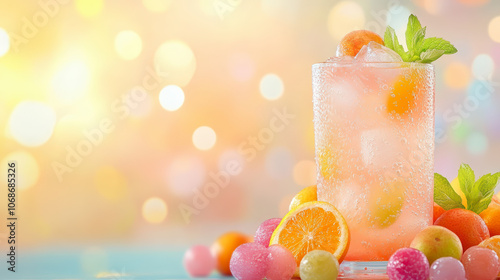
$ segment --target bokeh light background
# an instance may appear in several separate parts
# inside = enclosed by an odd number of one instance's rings
[[[312,111],[311,65],[332,56],[341,36],[354,29],[368,28],[381,34],[388,23],[403,36],[409,14],[414,12],[428,29],[428,36],[442,36],[454,43],[459,53],[441,58],[436,64],[436,129],[441,132],[435,154],[436,170],[453,180],[461,162],[469,163],[479,174],[500,171],[500,71],[500,2],[493,0],[336,1],[274,0],[152,0],[130,1],[78,0],[42,1],[0,1],[0,152],[1,170],[5,177],[7,160],[16,160],[19,166],[18,215],[21,219],[18,236],[24,250],[60,246],[83,246],[82,266],[106,253],[100,246],[112,244],[132,246],[185,246],[196,243],[209,244],[220,234],[231,229],[252,233],[262,220],[284,214],[293,195],[301,188],[315,183],[314,148]],[[181,204],[192,205],[197,192],[214,180],[211,175],[224,169],[230,163],[240,166],[226,186],[210,199],[206,206],[186,222],[179,208]],[[284,109],[294,116],[281,130],[268,134],[271,121]],[[257,143],[251,157],[241,151],[252,147],[252,140],[264,133],[267,141]],[[2,188],[2,214],[5,219],[6,189]],[[475,104],[473,100],[478,91],[486,97]],[[473,108],[461,114],[458,106]],[[5,227],[1,227],[3,245],[6,237]]]

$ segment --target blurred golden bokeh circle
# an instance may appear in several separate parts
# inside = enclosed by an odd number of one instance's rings
[[[104,4],[104,0],[75,0],[75,6],[77,10],[82,16],[87,17],[94,17],[98,15],[102,12]]]
[[[192,136],[192,140],[195,147],[200,150],[208,150],[212,148],[216,143],[216,141],[217,137],[215,132],[211,127],[205,126],[199,126],[194,132]]]
[[[59,103],[67,105],[81,101],[85,96],[89,87],[91,76],[91,72],[86,61],[82,59],[72,59],[61,66],[54,74],[52,78],[52,94]]]
[[[434,0],[413,0],[413,3],[418,6],[425,9],[425,11],[429,13],[429,14],[436,15],[441,13],[449,9],[452,4],[456,3],[457,0],[442,0],[438,1]]]
[[[9,50],[10,48],[10,38],[6,30],[2,28],[0,28],[0,57],[4,56]]]
[[[43,145],[52,137],[56,123],[56,113],[52,107],[44,103],[37,101],[24,101],[17,104],[17,105],[12,112],[8,121],[8,128],[9,136],[11,136],[19,143],[28,147],[34,147]]]
[[[167,216],[168,212],[168,208],[166,203],[160,198],[156,197],[151,197],[144,202],[142,209],[142,214],[145,220],[150,223],[155,224],[163,222]]]
[[[175,111],[177,110],[183,105],[185,97],[183,90],[179,86],[175,85],[168,85],[161,90],[159,96],[159,100],[160,104],[165,110],[170,111]]]
[[[7,167],[9,162],[15,162],[16,166],[16,176],[17,180],[16,185],[17,189],[22,191],[27,190],[33,187],[38,181],[40,173],[40,169],[39,165],[37,161],[33,155],[27,151],[23,150],[17,150],[9,153],[3,158],[1,162],[2,166]],[[7,168],[4,168],[2,172],[5,176],[2,176],[4,182],[8,181],[7,180]]]
[[[106,199],[112,201],[116,201],[121,199],[125,197],[128,193],[128,185],[127,180],[125,175],[113,166],[101,166],[97,171],[94,177],[94,184],[99,194]]]
[[[294,180],[298,185],[306,187],[306,186],[315,185],[316,183],[316,165],[314,160],[303,160],[296,163],[293,169],[293,176]]]
[[[172,1],[170,0],[142,0],[142,2],[145,8],[149,11],[155,13],[161,13],[166,11],[170,5]]]
[[[196,58],[191,48],[184,42],[180,40],[168,40],[159,46],[154,55],[154,61],[156,74],[167,82],[182,87],[186,86],[190,81],[196,69]]]
[[[136,58],[141,53],[142,49],[142,40],[140,36],[135,32],[131,30],[123,30],[116,35],[114,44],[115,50],[119,56],[121,58],[125,60],[131,60]]]
[[[472,73],[475,78],[480,80],[484,80],[491,79],[493,75],[495,68],[495,64],[493,58],[488,54],[478,54],[474,59],[472,65]]]
[[[341,1],[334,6],[330,11],[328,17],[328,29],[333,38],[337,40],[341,40],[346,34],[354,30],[360,29],[364,29],[365,19],[365,15],[362,7],[357,3],[353,1]]]
[[[278,99],[283,95],[284,91],[284,84],[281,78],[277,75],[273,73],[268,73],[270,74],[267,74],[261,78],[259,86],[260,92],[263,97],[268,100],[274,100]]]
[[[488,28],[488,33],[490,38],[495,42],[500,43],[500,16],[496,16],[498,17],[494,17],[489,23]]]
[[[464,89],[469,85],[471,77],[471,72],[468,66],[460,62],[451,62],[446,68],[444,72],[444,78],[445,84],[451,88],[456,89]]]

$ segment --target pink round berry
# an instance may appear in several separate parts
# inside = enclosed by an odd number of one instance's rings
[[[273,218],[265,221],[259,226],[256,232],[254,240],[256,244],[257,243],[258,243],[266,247],[268,247],[270,242],[271,237],[274,231],[281,221],[281,219],[279,218]]]
[[[186,270],[191,276],[195,277],[208,276],[214,269],[216,265],[216,261],[210,250],[207,246],[200,245],[196,245],[187,250],[184,255],[183,263]]]
[[[465,275],[465,271],[464,267],[460,261],[452,257],[444,257],[438,259],[434,261],[430,268],[430,280],[444,280],[442,279],[451,280],[466,280]]]
[[[500,270],[500,266],[499,259],[497,255],[493,250],[486,248],[474,246],[466,250],[463,255],[461,259],[465,269],[467,279],[480,280],[495,280]]]
[[[387,269],[387,273],[390,280],[427,280],[429,276],[429,264],[426,256],[420,251],[416,249],[412,248],[403,248],[396,251],[390,258],[388,262]]]
[[[236,279],[241,280],[260,280],[265,277],[268,268],[268,264],[269,254],[268,249],[264,246],[260,244],[254,243],[247,243],[243,244],[236,248],[232,255],[230,262],[230,269],[232,274]]]
[[[284,247],[280,245],[276,244],[268,247],[269,255],[268,269],[266,275],[267,280],[287,280],[291,279],[297,267],[296,261],[293,255],[289,250]]]

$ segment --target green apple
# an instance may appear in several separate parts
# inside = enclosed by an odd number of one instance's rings
[[[463,249],[460,239],[455,233],[441,226],[429,226],[417,234],[411,243],[410,247],[417,249],[425,254],[430,264],[431,264],[436,260],[443,257],[452,257],[460,260],[462,255]]]

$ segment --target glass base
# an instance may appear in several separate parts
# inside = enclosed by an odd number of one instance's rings
[[[355,279],[374,279],[373,276],[376,275],[385,276],[387,267],[387,261],[373,261],[369,262],[349,261],[345,261],[341,264],[340,268],[342,275],[347,276],[363,276],[365,275],[369,278],[357,277]]]

